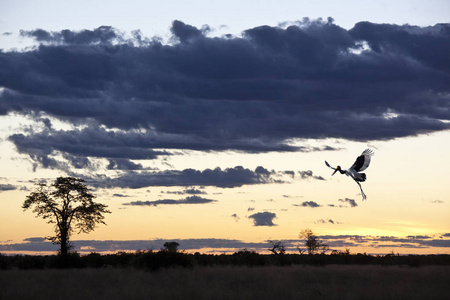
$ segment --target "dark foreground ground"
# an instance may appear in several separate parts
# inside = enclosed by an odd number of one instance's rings
[[[107,268],[23,270],[13,269],[0,271],[0,299],[62,299],[66,300],[81,299],[215,299],[343,299],[450,299],[450,266],[421,266],[417,267],[366,265],[337,265],[319,266],[297,265],[295,266],[260,266],[256,267],[240,266],[221,266],[185,268],[169,268],[151,272],[130,268],[125,269]]]

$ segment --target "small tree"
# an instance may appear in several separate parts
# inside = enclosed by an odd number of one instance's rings
[[[37,183],[37,190],[28,195],[22,206],[24,211],[32,207],[37,216],[49,220],[46,222],[55,224],[55,235],[46,238],[56,244],[60,244],[60,252],[61,258],[65,259],[70,248],[70,237],[74,228],[79,229],[78,233],[82,232],[87,233],[95,229],[97,223],[105,224],[103,213],[110,213],[105,205],[93,202],[94,197],[88,190],[83,179],[68,177],[58,177],[54,183],[48,186],[46,183]]]
[[[278,241],[274,242],[275,241],[269,241],[272,247],[267,250],[271,251],[273,254],[277,255],[281,255],[285,254],[285,247],[282,241]]]
[[[309,255],[317,253],[317,251],[321,249],[324,253],[325,252],[329,249],[328,245],[319,240],[315,235],[310,229],[305,229],[300,232],[299,237],[300,239],[304,239],[305,241],[305,245]],[[300,248],[298,248],[301,254]]]
[[[173,241],[171,242],[165,242],[163,246],[164,246],[164,251],[172,253],[176,253],[178,251],[179,243]]]

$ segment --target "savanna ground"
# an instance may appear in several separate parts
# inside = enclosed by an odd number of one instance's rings
[[[323,266],[295,265],[293,266],[260,266],[256,267],[240,266],[216,266],[185,268],[167,268],[152,272],[130,268],[106,268],[23,270],[13,269],[0,271],[0,299],[62,299],[67,300],[78,299],[211,299],[365,299],[450,299],[450,266],[422,266],[418,267],[365,265],[331,265]]]

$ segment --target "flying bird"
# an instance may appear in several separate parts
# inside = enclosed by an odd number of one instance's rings
[[[362,200],[366,200],[367,198],[366,194],[364,193],[362,188],[360,182],[364,182],[366,179],[366,174],[361,172],[368,168],[371,160],[371,156],[375,154],[372,149],[367,149],[362,152],[362,154],[358,156],[354,164],[350,168],[346,170],[342,170],[340,166],[338,166],[335,168],[330,165],[326,160],[325,163],[328,167],[334,170],[333,175],[338,171],[342,174],[349,176],[357,183],[360,188],[362,196]]]

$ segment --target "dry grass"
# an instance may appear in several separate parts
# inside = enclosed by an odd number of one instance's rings
[[[121,299],[275,299],[445,299],[450,299],[450,267],[440,266],[425,266],[421,268],[369,266],[334,266],[323,267],[303,266],[281,267],[272,266],[268,267],[197,267],[193,269],[168,269],[151,273],[133,269],[83,269],[61,270],[16,270],[0,271],[0,299]]]

